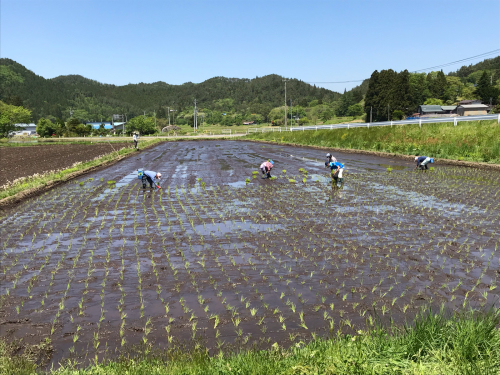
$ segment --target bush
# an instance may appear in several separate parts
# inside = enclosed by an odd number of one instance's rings
[[[395,110],[392,115],[392,120],[402,120],[404,117],[404,112],[400,110]]]

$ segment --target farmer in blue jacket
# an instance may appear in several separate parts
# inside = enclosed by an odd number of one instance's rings
[[[344,170],[344,164],[341,163],[337,161],[329,163],[329,166],[331,170],[331,174],[332,178],[336,182],[338,187],[343,183],[343,179],[342,175]]]
[[[146,183],[149,183],[151,188],[153,188],[154,183],[155,184],[154,180],[157,179],[157,180],[161,179],[161,174],[160,172],[148,171],[144,171],[144,173],[142,179],[143,188],[145,189],[146,187]]]
[[[415,169],[419,168],[423,170],[425,169],[426,171],[428,168],[428,163],[431,162],[431,158],[426,156],[416,156],[415,159],[416,165]]]

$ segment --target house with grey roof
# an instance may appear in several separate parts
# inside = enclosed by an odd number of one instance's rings
[[[477,104],[482,104],[481,100],[475,99],[471,99],[473,100],[463,100],[458,103],[458,106],[464,105]]]
[[[444,113],[440,105],[420,105],[417,110],[421,117],[424,116],[435,115]]]
[[[467,116],[482,115],[486,115],[488,110],[488,106],[483,104],[464,104],[466,105],[461,105],[457,107],[457,112],[459,116]]]
[[[452,105],[448,106],[441,106],[442,111],[446,114],[456,114],[457,112],[457,106],[455,105]]]

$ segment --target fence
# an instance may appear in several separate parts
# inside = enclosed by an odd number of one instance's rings
[[[304,126],[290,127],[286,130],[281,127],[271,128],[248,128],[247,133],[273,132],[290,131],[300,131],[311,130],[355,128],[361,127],[390,126],[414,124],[419,124],[420,128],[423,124],[430,123],[442,123],[453,122],[455,126],[460,122],[484,120],[496,120],[500,124],[500,114],[489,114],[491,115],[466,116],[439,118],[430,118],[410,119],[398,121],[390,121],[370,123],[353,123],[331,124],[308,126]]]

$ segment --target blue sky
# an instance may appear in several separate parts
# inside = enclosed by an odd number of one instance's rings
[[[215,76],[252,78],[273,73],[310,82],[348,81],[366,78],[376,69],[416,70],[454,61],[500,48],[500,1],[496,0],[419,0],[356,0],[304,1],[180,0],[176,1],[76,0],[0,0],[0,56],[15,60],[37,74],[47,78],[70,74],[78,74],[101,82],[119,85],[130,83],[164,81],[171,84],[179,84],[190,81],[198,83]],[[352,88],[357,83],[317,84],[336,91]],[[459,64],[444,69],[445,73],[460,68]]]

